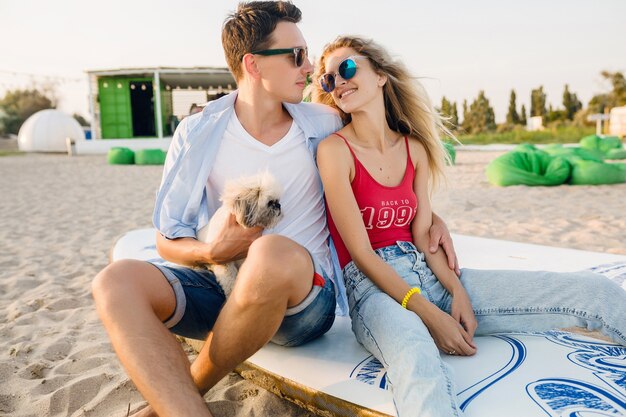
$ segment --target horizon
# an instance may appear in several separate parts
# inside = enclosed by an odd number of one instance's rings
[[[383,9],[374,2],[351,0],[325,7],[311,0],[293,1],[302,10],[303,18],[299,25],[308,43],[311,58],[318,57],[324,45],[340,34],[358,34],[371,38],[389,49],[393,56],[404,61],[412,74],[422,81],[435,106],[440,106],[442,96],[457,104],[460,118],[464,98],[470,104],[483,89],[499,124],[505,120],[511,89],[516,91],[518,113],[523,103],[530,112],[530,90],[543,86],[547,96],[547,104],[560,109],[565,83],[586,107],[593,95],[610,91],[611,85],[600,76],[600,71],[625,72],[626,56],[623,52],[626,35],[626,25],[621,24],[621,16],[626,15],[626,3],[613,0],[602,2],[603,10],[586,2],[557,0],[546,4],[534,0],[521,5],[485,0],[471,3],[453,2],[444,5],[419,2],[406,5],[401,0],[390,0]],[[3,61],[0,65],[0,97],[9,89],[30,87],[57,81],[58,108],[71,114],[76,112],[89,120],[87,71],[107,68],[156,67],[226,66],[221,45],[221,25],[227,14],[236,7],[237,1],[218,0],[208,4],[192,0],[181,1],[174,11],[166,1],[124,3],[117,0],[98,10],[96,20],[93,5],[70,0],[53,3],[41,3],[29,0],[18,3],[0,0],[0,37],[8,40],[19,34],[18,41],[4,43],[1,48]]]

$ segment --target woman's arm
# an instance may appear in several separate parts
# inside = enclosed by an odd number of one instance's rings
[[[324,185],[328,207],[340,235],[357,267],[379,288],[397,302],[401,304],[410,287],[397,273],[394,269],[380,258],[373,250],[363,222],[361,213],[355,198],[350,184],[354,169],[351,155],[345,144],[339,138],[331,136],[322,142],[318,148],[317,162]],[[445,352],[454,352],[461,355],[470,355],[475,353],[475,348],[465,341],[461,334],[462,328],[453,318],[428,301],[425,297],[414,296],[409,299],[407,308],[419,316],[430,331],[437,346]]]
[[[344,142],[336,136],[330,136],[319,144],[317,154],[317,162],[324,188],[326,200],[328,207],[338,231],[352,258],[358,268],[383,291],[401,304],[406,293],[410,290],[410,286],[396,273],[394,269],[382,260],[373,250],[363,222],[361,213],[351,187],[351,177],[353,177],[353,159]],[[416,312],[430,309],[430,304],[420,296],[423,302],[415,305]]]
[[[418,204],[417,213],[412,225],[412,234],[414,243],[418,250],[424,254],[429,267],[437,277],[442,284],[452,295],[462,286],[454,271],[450,269],[443,249],[439,246],[434,253],[430,253],[430,237],[429,233],[433,220],[433,215],[431,207],[429,186],[430,170],[428,162],[428,156],[425,149],[422,144],[412,139],[411,146],[412,159],[414,162],[416,171],[414,181],[414,190],[418,199]]]
[[[470,342],[476,327],[476,322],[469,298],[454,270],[449,267],[445,253],[440,246],[433,254],[429,249],[430,238],[429,233],[432,223],[433,215],[431,207],[429,186],[430,170],[428,162],[428,156],[425,149],[421,143],[415,140],[411,140],[411,156],[416,165],[416,172],[414,182],[414,189],[418,199],[418,205],[417,214],[412,224],[412,234],[415,245],[419,251],[423,253],[427,264],[437,278],[453,297],[452,310],[452,315],[467,331]]]
[[[384,262],[373,250],[363,222],[361,213],[355,198],[350,184],[354,169],[351,155],[345,144],[338,137],[332,136],[319,143],[317,161],[324,187],[327,203],[338,231],[352,258],[358,268],[377,286],[400,304],[410,288],[391,266]],[[407,308],[417,314],[429,329],[437,346],[445,352],[454,352],[461,355],[470,355],[475,353],[475,347],[464,339],[462,327],[450,316],[428,301],[425,297],[412,296],[407,304]]]

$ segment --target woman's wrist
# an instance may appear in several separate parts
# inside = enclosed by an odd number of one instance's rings
[[[447,290],[452,296],[453,297],[460,294],[464,294],[466,293],[465,289],[459,279],[455,277],[455,282],[451,283],[451,288]]]
[[[433,309],[438,309],[434,305],[421,295],[416,294],[410,298],[407,304],[407,309],[412,311],[423,319],[433,314]]]

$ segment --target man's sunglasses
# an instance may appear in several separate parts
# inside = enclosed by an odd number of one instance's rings
[[[293,47],[295,48],[273,49],[268,49],[264,50],[252,51],[251,54],[266,56],[280,55],[285,54],[293,54],[294,58],[294,65],[297,67],[301,67],[308,56],[308,48],[304,47]]]
[[[367,57],[363,56],[350,56],[343,60],[339,65],[336,73],[325,73],[320,77],[319,82],[322,88],[325,92],[330,93],[335,89],[336,79],[337,75],[341,76],[344,80],[348,80],[354,77],[356,73],[357,69],[356,59],[365,58]]]

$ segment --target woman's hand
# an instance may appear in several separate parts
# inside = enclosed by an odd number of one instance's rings
[[[470,299],[465,290],[461,285],[452,293],[451,314],[452,318],[458,322],[467,332],[472,340],[477,326],[477,321],[474,314]]]
[[[435,307],[429,315],[427,319],[422,318],[435,342],[438,348],[447,354],[451,355],[470,356],[476,354],[476,347],[473,342],[472,338],[464,328],[460,324],[460,323],[451,316]]]

